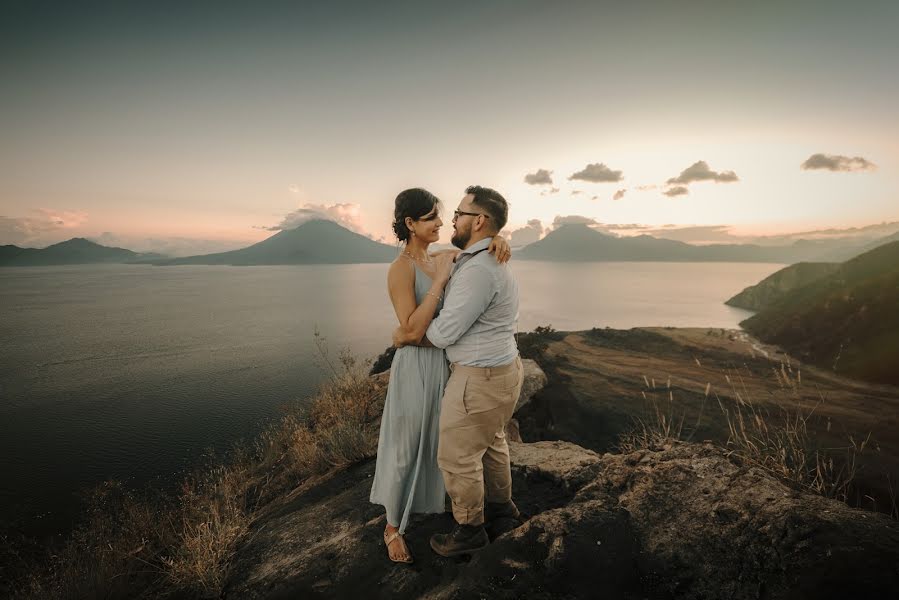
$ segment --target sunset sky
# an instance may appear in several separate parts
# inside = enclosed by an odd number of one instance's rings
[[[422,185],[445,200],[450,213],[468,184],[496,187],[512,203],[509,232],[531,223],[538,230],[569,220],[593,220],[617,231],[666,229],[689,242],[899,222],[899,2],[449,2],[276,3],[272,2],[48,2],[20,0],[0,2],[0,243],[38,247],[79,235],[135,249],[195,253],[238,247],[322,213],[375,238],[388,238],[394,196],[404,188]]]

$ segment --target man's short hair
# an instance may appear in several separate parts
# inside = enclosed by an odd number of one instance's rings
[[[507,222],[508,216],[508,203],[500,193],[493,189],[475,185],[467,187],[465,192],[474,196],[472,203],[481,208],[490,218],[492,225],[497,233],[504,227]]]

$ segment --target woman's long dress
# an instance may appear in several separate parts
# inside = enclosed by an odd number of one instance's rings
[[[396,351],[391,368],[387,395],[381,422],[376,467],[370,498],[371,503],[383,505],[386,509],[388,522],[404,533],[411,513],[438,513],[444,511],[445,489],[443,478],[437,463],[440,403],[449,373],[444,351],[440,349],[411,346],[404,346]],[[421,304],[431,286],[431,279],[416,266],[414,290],[417,305]],[[443,301],[438,304],[438,313]]]

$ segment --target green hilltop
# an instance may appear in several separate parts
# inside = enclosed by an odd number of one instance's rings
[[[783,294],[758,313],[741,323],[745,329],[763,341],[779,345],[801,360],[853,377],[876,382],[899,384],[899,295],[899,242],[892,242],[878,247],[837,266],[833,271]]]

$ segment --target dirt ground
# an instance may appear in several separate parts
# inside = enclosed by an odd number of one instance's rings
[[[858,469],[850,500],[853,505],[888,513],[895,509],[899,487],[899,387],[851,380],[808,365],[800,364],[777,348],[760,343],[742,331],[701,328],[641,328],[629,330],[596,329],[582,332],[557,334],[539,361],[549,376],[549,385],[518,415],[524,441],[540,439],[566,439],[600,452],[615,451],[621,433],[633,427],[638,419],[655,422],[659,413],[682,430],[683,439],[728,444],[728,429],[725,411],[734,416],[737,407],[749,415],[751,406],[771,425],[781,425],[798,414],[807,416],[810,446],[833,457],[838,467],[848,455],[846,448],[867,441],[857,460]]]

